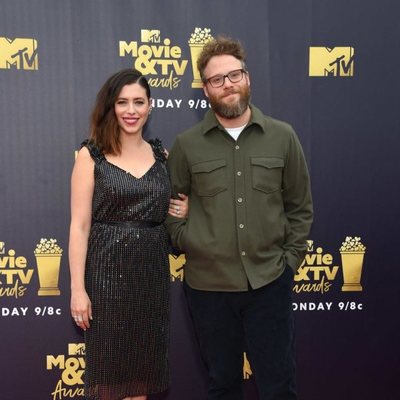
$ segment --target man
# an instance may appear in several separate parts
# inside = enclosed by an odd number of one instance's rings
[[[203,88],[211,106],[200,123],[177,136],[168,160],[173,191],[190,195],[188,220],[169,218],[167,224],[174,245],[186,253],[185,279],[184,288],[203,358],[209,373],[208,399],[242,400],[242,380],[243,352],[247,353],[261,400],[296,400],[295,383],[294,336],[291,297],[294,273],[302,262],[306,249],[306,241],[312,221],[312,204],[308,171],[301,146],[292,127],[265,115],[250,102],[250,78],[245,63],[244,51],[239,42],[223,36],[205,44],[197,64],[203,83]]]

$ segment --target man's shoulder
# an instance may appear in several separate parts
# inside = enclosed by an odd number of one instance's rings
[[[252,104],[253,122],[257,123],[262,126],[265,132],[274,132],[281,133],[285,134],[285,133],[290,135],[294,133],[294,129],[290,123],[286,121],[278,119],[269,115],[264,114],[263,112],[253,105]]]
[[[202,140],[204,136],[205,127],[204,124],[204,120],[202,120],[197,123],[185,129],[176,136],[176,141],[183,145],[186,144],[192,145],[194,142],[198,142]]]
[[[197,136],[199,134],[203,131],[203,121],[199,121],[199,122],[185,129],[180,133],[179,133],[177,137],[182,138],[187,140]]]
[[[286,121],[285,121],[271,117],[267,117],[267,132],[269,131],[268,130],[280,135],[292,136],[296,133],[295,132],[291,124]]]

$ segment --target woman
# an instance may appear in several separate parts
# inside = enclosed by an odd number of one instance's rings
[[[161,392],[168,387],[168,365],[167,360],[169,305],[169,288],[168,239],[163,223],[169,209],[170,187],[165,163],[166,156],[159,140],[144,141],[143,129],[151,109],[150,89],[147,81],[140,72],[131,69],[118,72],[109,78],[98,93],[91,119],[90,139],[84,142],[76,160],[71,179],[71,219],[69,253],[71,280],[71,313],[77,325],[85,331],[86,354],[85,391],[86,398],[96,400],[146,399],[147,394]],[[181,195],[181,200],[171,200],[169,212],[176,217],[185,217],[187,213],[187,198]]]

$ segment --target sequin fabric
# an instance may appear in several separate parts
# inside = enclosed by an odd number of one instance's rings
[[[169,276],[168,251],[168,238],[163,223],[167,214],[170,195],[168,175],[160,141],[150,141],[156,161],[141,178],[137,178],[109,162],[91,142],[86,141],[81,144],[87,147],[95,163],[94,171],[95,181],[93,200],[93,222],[89,236],[85,278],[86,288],[92,303],[93,320],[89,329],[85,332],[86,354],[85,383],[85,397],[90,400],[120,400],[127,397],[161,392],[167,388],[169,380],[168,367]],[[161,224],[154,227],[133,227],[117,224],[125,221],[149,221]]]

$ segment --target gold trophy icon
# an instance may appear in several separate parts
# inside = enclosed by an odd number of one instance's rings
[[[362,291],[363,289],[361,285],[361,278],[364,256],[366,248],[361,242],[359,237],[349,237],[348,235],[339,250],[341,255],[344,283],[342,287],[342,291]]]
[[[190,48],[192,68],[193,76],[194,78],[192,82],[192,88],[202,88],[203,84],[197,67],[197,60],[205,44],[209,41],[213,39],[213,38],[210,34],[211,29],[207,28],[203,29],[196,27],[190,38],[188,42]]]
[[[61,264],[62,250],[58,245],[56,239],[50,239],[42,238],[35,248],[34,253],[36,258],[40,287],[38,291],[38,296],[56,296],[60,295],[60,291],[58,287],[60,267]]]

